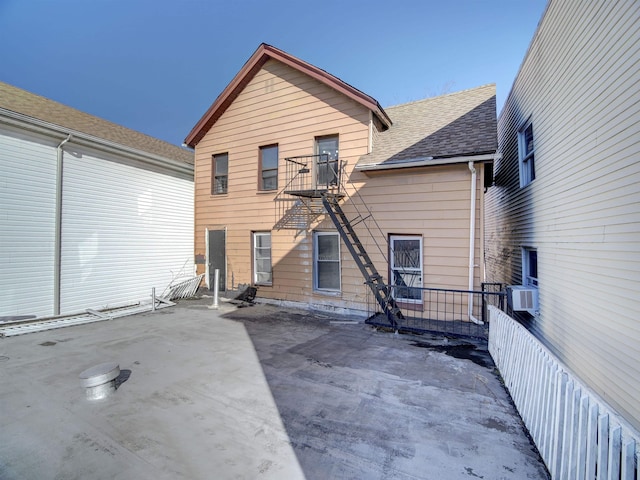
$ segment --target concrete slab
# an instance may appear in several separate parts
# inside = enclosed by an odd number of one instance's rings
[[[0,479],[114,478],[119,479],[303,478],[422,479],[547,479],[546,469],[529,440],[483,345],[462,341],[379,332],[364,324],[330,323],[338,318],[264,305],[239,309],[223,302],[218,310],[207,309],[210,300],[190,301],[157,312],[0,340]],[[78,375],[89,367],[106,362],[117,362],[121,369],[118,390],[104,400],[88,401]]]

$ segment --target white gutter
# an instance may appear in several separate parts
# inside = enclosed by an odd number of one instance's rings
[[[91,147],[111,153],[124,154],[129,157],[143,162],[148,164],[162,167],[193,176],[193,165],[177,160],[148,152],[114,142],[38,119],[2,108],[0,108],[0,114],[3,123],[23,128],[27,123],[29,130],[48,135],[55,134],[72,135],[74,144],[82,145]]]
[[[383,162],[372,164],[356,164],[355,170],[364,172],[394,169],[409,168],[428,166],[444,165],[474,162],[494,161],[494,154],[482,154],[484,155],[462,156],[443,158],[438,158],[426,157],[388,162]]]
[[[54,301],[53,299],[54,316],[60,315],[61,295],[61,250],[62,228],[62,205],[63,183],[63,159],[64,155],[63,146],[71,140],[72,135],[68,134],[67,138],[63,140],[56,148],[57,158],[56,172],[55,207],[55,228],[54,251]]]
[[[473,161],[469,161],[468,166],[471,173],[471,182],[470,217],[469,251],[469,276],[468,291],[473,291],[474,287],[475,257],[475,227],[476,207],[477,173]],[[469,320],[477,324],[482,325],[484,322],[473,316],[473,293],[468,293],[468,312]]]

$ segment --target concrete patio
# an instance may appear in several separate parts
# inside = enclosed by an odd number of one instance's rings
[[[483,345],[471,341],[380,332],[362,323],[337,323],[346,319],[265,305],[241,308],[223,302],[217,311],[206,307],[212,300],[204,298],[150,313],[0,340],[0,406],[0,479],[264,479],[548,479],[545,467],[530,442]],[[119,389],[105,400],[87,401],[78,376],[83,370],[104,362],[117,362],[122,370]]]

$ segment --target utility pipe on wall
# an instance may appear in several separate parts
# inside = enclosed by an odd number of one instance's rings
[[[469,277],[468,290],[473,292],[474,286],[475,260],[475,230],[477,178],[477,173],[473,161],[469,161],[468,166],[471,173],[471,186],[470,191],[471,195],[470,206],[470,223],[469,246]],[[473,293],[468,293],[468,312],[469,320],[477,324],[483,324],[484,322],[476,318],[473,314]]]
[[[54,252],[54,287],[53,316],[60,315],[61,295],[61,252],[62,248],[61,244],[62,236],[62,206],[63,184],[63,146],[71,140],[72,135],[68,134],[67,138],[62,141],[56,148],[57,157],[56,174],[56,184],[55,227]]]

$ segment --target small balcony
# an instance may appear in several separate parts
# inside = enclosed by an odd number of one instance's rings
[[[339,195],[340,191],[342,163],[338,158],[332,158],[327,154],[320,154],[318,155],[312,155],[298,156],[285,158],[286,172],[286,186],[282,192],[295,197],[318,198],[328,192]]]

